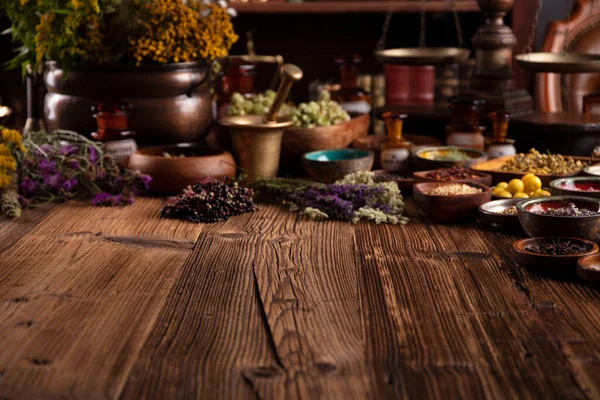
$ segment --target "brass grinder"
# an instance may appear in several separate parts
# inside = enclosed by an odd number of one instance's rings
[[[219,122],[222,126],[229,128],[231,132],[234,152],[238,160],[238,165],[244,170],[259,177],[276,177],[278,172],[283,133],[286,128],[292,125],[293,121],[289,118],[278,118],[277,114],[285,101],[294,82],[300,80],[303,74],[300,68],[291,64],[284,64],[280,70],[281,82],[270,110],[266,115],[254,115],[230,116],[221,118]]]

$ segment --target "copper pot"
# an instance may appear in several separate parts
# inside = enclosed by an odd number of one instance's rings
[[[130,116],[131,127],[137,132],[136,140],[140,146],[169,144],[200,141],[207,133],[213,120],[210,71],[213,68],[201,63],[183,63],[145,66],[119,65],[85,67],[70,71],[66,74],[55,62],[49,62],[46,67],[44,82],[48,91],[46,95],[44,107],[46,122],[49,129],[68,129],[87,135],[96,129],[96,122],[92,116],[91,107],[100,101],[108,99],[118,99],[132,105]]]

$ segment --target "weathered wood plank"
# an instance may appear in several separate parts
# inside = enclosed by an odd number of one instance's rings
[[[10,219],[4,216],[0,216],[0,255],[11,247],[34,228],[52,211],[56,204],[48,204],[40,207],[24,210],[21,217],[16,219]]]
[[[2,255],[0,262],[0,398],[18,399],[25,398],[116,398],[140,349],[189,251],[156,249],[107,242],[93,235],[79,234],[53,239],[40,235],[28,236]]]
[[[123,207],[91,207],[88,203],[71,201],[58,206],[50,218],[45,220],[40,226],[41,230],[35,233],[41,235],[59,236],[83,233],[112,238],[127,237],[132,239],[140,238],[158,241],[165,241],[180,242],[183,247],[191,248],[194,242],[203,228],[203,224],[194,224],[160,218],[160,211],[165,200],[160,198],[138,198],[134,205]]]
[[[514,238],[495,233],[483,232],[472,226],[431,225],[427,219],[416,217],[406,229],[399,231],[392,227],[381,227],[375,230],[367,225],[360,225],[357,234],[357,246],[362,249],[365,263],[362,296],[364,302],[367,352],[379,376],[394,385],[397,395],[424,398],[580,398],[585,396],[561,352],[549,338],[542,316],[535,310],[526,295],[514,283],[505,261],[507,253],[495,250],[498,243],[511,243]],[[415,216],[420,215],[412,205],[409,212]],[[491,237],[489,242],[481,238]]]
[[[369,391],[369,382],[365,375],[357,271],[354,261],[353,225],[336,222],[315,223],[303,220],[273,207],[264,207],[256,214],[239,217],[224,224],[205,228],[189,261],[142,353],[124,392],[123,399],[150,398],[180,398],[185,395],[196,398],[235,398],[244,397],[277,398],[365,398]]]

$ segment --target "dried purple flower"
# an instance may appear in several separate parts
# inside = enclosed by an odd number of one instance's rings
[[[62,183],[62,189],[68,192],[72,191],[78,184],[78,180],[75,178],[71,178],[66,180]]]
[[[102,192],[97,194],[93,197],[92,202],[93,206],[109,206],[113,205],[113,201],[112,197],[113,197],[110,193]]]
[[[93,164],[97,163],[99,159],[99,155],[96,149],[92,147],[90,147],[89,152],[89,159],[92,164]]]
[[[139,174],[139,179],[140,177],[141,182],[146,190],[149,190],[149,185],[152,180],[152,177],[148,175],[144,174]]]
[[[64,146],[63,146],[59,149],[58,154],[64,156],[70,156],[78,152],[79,148],[78,146],[68,144]]]
[[[38,167],[41,172],[47,174],[52,174],[56,172],[57,170],[57,163],[54,161],[49,161],[47,158],[43,159],[38,163]]]
[[[62,183],[63,180],[60,174],[56,173],[57,174],[48,175],[44,180],[44,184],[48,186],[51,190],[53,192],[57,192],[60,190]]]
[[[26,194],[27,195],[31,195],[35,193],[38,189],[39,186],[37,182],[28,177],[24,177],[19,186],[22,192]]]

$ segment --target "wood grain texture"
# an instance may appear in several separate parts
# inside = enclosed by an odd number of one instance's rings
[[[72,204],[59,205],[28,233],[19,232],[19,239],[0,255],[0,398],[212,399],[247,398],[362,399],[366,398],[563,399],[599,398],[600,381],[600,293],[577,282],[557,281],[525,271],[509,258],[510,245],[518,237],[496,232],[474,223],[455,225],[432,224],[410,201],[406,204],[411,223],[402,227],[308,221],[274,207],[261,206],[261,210],[219,224],[197,225],[156,219],[158,200],[144,199],[128,213],[113,209],[93,209]]]
[[[25,210],[20,218],[16,219],[10,219],[4,216],[0,216],[0,255],[18,242],[21,238],[38,225],[55,206],[52,203],[41,207]]]

